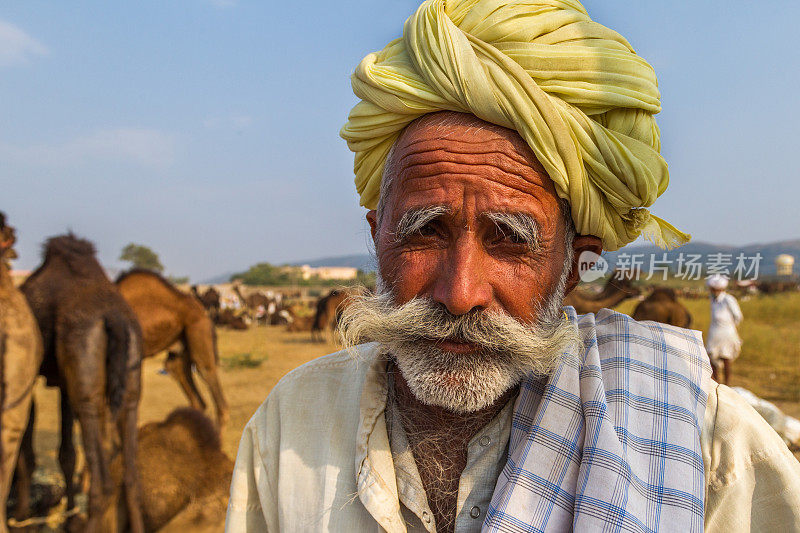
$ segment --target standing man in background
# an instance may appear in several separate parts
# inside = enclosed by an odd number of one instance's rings
[[[728,284],[728,279],[720,275],[715,275],[708,278],[707,283],[710,292],[711,304],[711,318],[707,341],[707,349],[712,365],[712,377],[716,380],[726,385],[730,384],[732,362],[739,356],[741,348],[741,340],[736,329],[743,317],[736,298],[724,291]],[[720,381],[719,371],[720,363],[723,368],[723,379]]]

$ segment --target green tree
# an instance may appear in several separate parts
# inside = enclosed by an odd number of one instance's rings
[[[161,263],[157,254],[146,246],[134,243],[130,243],[124,247],[119,258],[120,260],[130,262],[134,268],[140,268],[154,271],[159,273],[163,272],[164,267]]]
[[[302,276],[296,267],[284,266],[276,266],[269,263],[260,263],[250,267],[246,272],[235,274],[231,277],[231,281],[240,281],[246,285],[282,285],[303,284]]]

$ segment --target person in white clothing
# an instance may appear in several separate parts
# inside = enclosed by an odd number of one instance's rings
[[[741,340],[736,329],[743,317],[736,298],[724,291],[728,284],[728,279],[718,274],[707,278],[707,285],[710,291],[711,305],[711,319],[706,346],[712,365],[714,379],[725,384],[729,384],[733,361],[739,356],[741,348]],[[722,382],[719,375],[720,365],[723,369]]]

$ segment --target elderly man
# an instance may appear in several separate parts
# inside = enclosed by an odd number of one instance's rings
[[[342,336],[348,350],[309,362],[281,380],[244,430],[233,478],[227,531],[701,531],[786,531],[800,528],[800,466],[770,427],[730,389],[712,382],[700,333],[633,320],[610,310],[579,316],[561,300],[578,282],[578,255],[616,249],[643,235],[664,247],[684,243],[689,237],[646,210],[667,187],[668,177],[653,116],[660,108],[654,72],[620,35],[592,21],[576,0],[427,0],[406,22],[402,38],[362,60],[351,81],[360,100],[341,133],[356,154],[356,182],[372,233],[379,266],[378,294],[357,297],[342,316]]]

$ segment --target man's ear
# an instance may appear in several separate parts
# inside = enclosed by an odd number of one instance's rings
[[[366,218],[370,226],[370,230],[373,242],[377,250],[377,240],[378,236],[377,221],[377,217],[376,210],[371,210],[366,213]]]
[[[591,235],[576,235],[572,243],[573,251],[573,258],[569,276],[568,277],[565,291],[565,295],[569,293],[573,290],[580,280],[579,262],[581,254],[585,252],[591,252],[599,256],[602,251],[602,242],[598,237]]]

